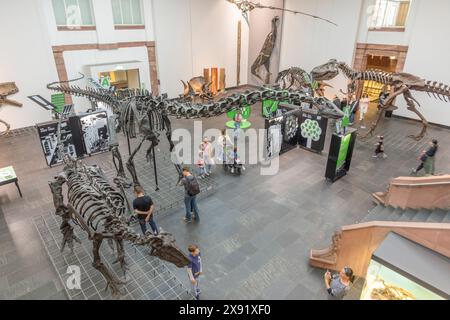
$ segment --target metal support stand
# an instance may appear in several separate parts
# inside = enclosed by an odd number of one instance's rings
[[[126,135],[127,139],[127,143],[128,147],[129,156],[131,156],[131,148],[130,141],[128,133]]]
[[[156,163],[155,148],[153,144],[152,149],[152,153],[154,169],[155,181],[156,187],[155,191],[159,191],[158,181],[157,170]]]

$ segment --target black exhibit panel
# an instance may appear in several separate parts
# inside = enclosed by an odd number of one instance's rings
[[[315,110],[304,110],[301,114],[300,122],[299,143],[300,147],[315,152],[320,153],[324,150],[325,141],[327,130],[328,122],[328,118],[318,115]]]
[[[350,169],[351,162],[356,139],[356,130],[351,128],[350,127],[344,135],[339,135],[335,133],[332,136],[327,163],[325,176],[327,180],[334,182],[347,174]]]
[[[62,162],[62,155],[67,154],[72,157],[76,158],[78,154],[80,147],[76,145],[74,140],[71,126],[69,121],[63,120],[61,123],[61,142],[63,146],[64,150],[59,151],[57,134],[59,121],[52,121],[41,123],[36,125],[40,142],[47,165],[51,166],[56,164]]]

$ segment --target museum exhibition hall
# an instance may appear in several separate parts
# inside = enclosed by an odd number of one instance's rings
[[[178,314],[190,313],[188,306],[216,300],[261,300],[259,312],[269,314],[270,301],[311,300],[450,300],[450,43],[449,0],[0,0],[0,300],[172,300],[186,305]],[[240,313],[252,312],[238,305]]]

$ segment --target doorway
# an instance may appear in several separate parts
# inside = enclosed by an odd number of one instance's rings
[[[141,88],[140,81],[139,69],[130,69],[128,70],[119,70],[103,72],[99,72],[98,76],[100,84],[104,87],[108,88],[113,87],[119,90],[122,89],[137,89]]]
[[[372,44],[364,43],[357,43],[353,63],[353,69],[358,71],[375,70],[381,70],[394,73],[403,72],[408,50],[408,46],[398,45]],[[383,88],[383,84],[373,81],[366,81],[358,84],[357,93],[358,100],[366,92],[369,96],[370,100],[372,101],[364,118],[364,122],[368,124],[377,117],[378,109],[378,102],[379,96]],[[388,86],[385,90],[391,90]],[[356,116],[359,120],[359,115]]]

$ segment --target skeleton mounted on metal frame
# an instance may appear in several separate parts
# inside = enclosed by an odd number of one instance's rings
[[[109,287],[114,298],[121,295],[120,286],[126,283],[113,274],[102,261],[100,255],[100,247],[105,239],[113,250],[115,244],[117,259],[112,263],[119,263],[125,275],[127,269],[123,241],[129,241],[135,245],[151,247],[150,255],[155,256],[162,260],[167,261],[181,268],[188,265],[189,259],[175,244],[175,239],[170,233],[162,231],[156,236],[148,233],[142,237],[128,227],[129,219],[126,200],[122,194],[114,189],[105,178],[100,168],[96,166],[88,166],[79,161],[72,159],[67,155],[63,156],[65,166],[62,173],[55,177],[54,181],[49,182],[55,208],[55,214],[62,218],[60,229],[63,235],[61,246],[61,253],[67,245],[73,253],[74,242],[82,243],[74,233],[74,228],[71,223],[76,225],[86,232],[93,246],[93,267],[99,271],[107,282],[106,291]],[[62,186],[67,183],[67,203],[65,205]],[[58,139],[60,143],[60,122],[58,130]]]
[[[333,87],[328,84],[321,82],[314,81],[309,73],[302,69],[298,67],[291,67],[291,68],[283,70],[279,72],[276,80],[276,84],[280,86],[280,88],[289,90],[302,91],[314,95],[322,97],[324,96],[325,87]]]
[[[360,137],[365,138],[373,134],[379,123],[384,111],[398,108],[393,105],[393,101],[402,94],[406,102],[408,110],[417,114],[422,123],[422,129],[418,135],[410,135],[409,137],[413,138],[418,141],[422,139],[427,131],[428,123],[426,119],[417,108],[420,104],[413,96],[411,91],[417,91],[426,92],[431,98],[431,94],[442,101],[450,100],[450,86],[434,81],[428,81],[408,73],[394,73],[370,70],[366,71],[358,71],[354,70],[345,63],[333,59],[326,63],[317,67],[312,70],[313,79],[317,81],[333,79],[338,75],[340,71],[351,81],[349,88],[355,88],[355,83],[359,81],[366,81],[364,80],[374,81],[391,87],[391,92],[384,102],[380,102],[381,106],[378,111],[377,118],[373,122],[368,132]]]
[[[200,77],[195,77],[191,79],[186,83],[181,80],[184,87],[183,96],[186,100],[187,99],[193,100],[197,96],[205,100],[213,100],[213,95],[210,89],[212,82],[206,83],[204,76],[198,76]]]
[[[241,108],[245,105],[252,105],[265,99],[282,101],[300,106],[303,103],[309,103],[318,110],[318,114],[331,118],[343,118],[343,112],[327,99],[322,97],[315,97],[302,92],[269,88],[262,88],[228,96],[219,100],[198,104],[187,102],[183,99],[168,99],[166,95],[155,97],[145,90],[130,90],[126,92],[113,92],[108,90],[87,88],[83,89],[68,83],[83,79],[80,78],[63,82],[53,82],[46,87],[52,90],[86,98],[93,102],[102,102],[110,105],[112,110],[117,117],[117,129],[125,133],[129,138],[136,138],[137,134],[141,134],[141,141],[129,157],[126,166],[131,175],[134,185],[140,185],[133,159],[139,151],[145,141],[151,142],[146,154],[147,159],[155,158],[154,149],[159,143],[159,132],[165,132],[170,146],[169,151],[173,152],[174,144],[171,138],[172,134],[170,116],[181,118],[199,118],[217,116],[232,110]],[[173,163],[180,177],[181,179],[181,163]],[[123,172],[121,172],[117,179],[123,178]]]
[[[6,104],[18,107],[22,107],[22,103],[6,98],[10,95],[17,93],[19,90],[15,83],[13,82],[8,82],[4,83],[0,83],[0,109],[3,104]],[[0,123],[4,125],[6,129],[2,131],[0,131],[0,136],[9,134],[10,130],[10,124],[5,121],[1,119],[0,118]]]
[[[275,16],[272,20],[272,27],[271,32],[267,36],[262,48],[258,56],[255,60],[251,67],[251,73],[266,84],[269,84],[271,75],[270,71],[271,59],[274,49],[276,45],[278,33],[278,27],[280,20],[279,16]],[[261,77],[258,72],[263,65],[266,71],[266,78],[264,81]]]

